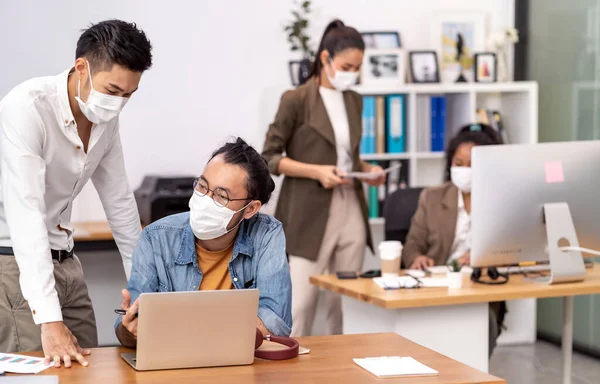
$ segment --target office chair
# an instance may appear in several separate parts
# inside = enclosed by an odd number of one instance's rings
[[[400,241],[404,244],[410,228],[412,218],[416,211],[420,195],[423,188],[407,188],[400,189],[389,195],[384,204],[383,213],[385,221],[385,240],[393,240]]]

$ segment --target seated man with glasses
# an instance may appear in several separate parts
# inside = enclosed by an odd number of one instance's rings
[[[235,142],[226,144],[214,152],[203,173],[194,183],[194,192],[189,204],[190,212],[168,216],[146,227],[132,256],[132,270],[121,308],[127,312],[118,318],[115,325],[117,337],[125,347],[136,347],[138,298],[141,293],[201,290],[215,290],[256,288],[260,291],[257,327],[265,335],[289,336],[292,324],[291,315],[291,282],[285,247],[285,237],[281,223],[269,216],[259,213],[259,209],[268,202],[275,187],[265,161],[256,150],[239,138]]]

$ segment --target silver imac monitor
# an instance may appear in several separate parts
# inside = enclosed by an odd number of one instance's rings
[[[475,146],[472,151],[472,191],[471,224],[472,228],[471,267],[490,267],[516,265],[523,262],[550,262],[551,283],[583,280],[586,273],[581,251],[573,248],[583,247],[600,251],[600,141],[585,141],[580,142],[548,143],[519,145]]]

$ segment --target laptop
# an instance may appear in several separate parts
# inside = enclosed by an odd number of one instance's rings
[[[152,370],[209,367],[253,364],[255,344],[259,293],[257,289],[233,290],[151,293],[142,293],[139,298],[137,349],[135,353],[124,353],[120,356],[138,371]]]

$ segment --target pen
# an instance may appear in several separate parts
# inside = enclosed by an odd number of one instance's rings
[[[120,315],[124,315],[126,314],[126,310],[120,309],[115,309],[114,311],[115,313]],[[138,317],[138,312],[136,312],[135,317]]]

